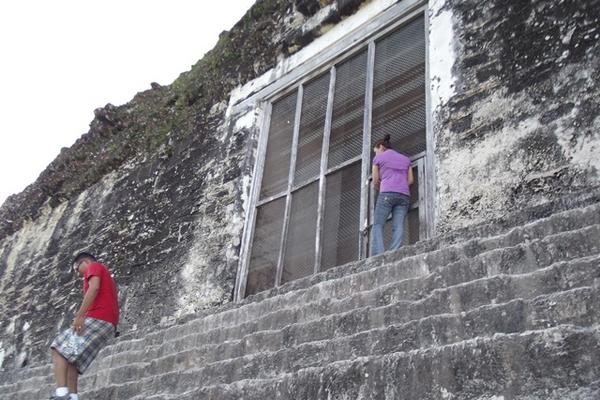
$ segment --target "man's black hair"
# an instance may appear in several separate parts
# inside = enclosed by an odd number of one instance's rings
[[[93,261],[97,261],[96,257],[90,253],[88,252],[79,252],[75,257],[73,261],[73,264],[77,264],[78,263],[84,259],[90,259]]]

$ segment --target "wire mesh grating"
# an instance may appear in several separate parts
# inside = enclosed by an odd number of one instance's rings
[[[291,211],[290,216],[287,236],[282,277],[282,283],[310,275],[314,272],[316,239],[316,230],[319,186],[317,181],[292,193]]]
[[[425,151],[426,145],[425,60],[425,37],[424,18],[420,17],[387,36],[376,43],[374,73],[373,103],[372,118],[372,143],[381,139],[388,133],[391,137],[395,149],[409,156]]]
[[[358,259],[358,246],[360,223],[359,219],[360,215],[361,175],[361,163],[358,162],[326,176],[325,205],[322,244],[322,250],[321,271],[336,266]]]
[[[367,53],[364,51],[339,65],[336,69],[336,77],[329,150],[328,161],[328,168],[339,165],[348,160],[360,155],[362,151],[364,109],[366,82]]]
[[[271,116],[265,162],[261,187],[260,198],[266,198],[284,191],[287,187],[289,175],[291,149],[293,138],[294,122],[297,97],[297,90],[282,99],[274,103],[272,107]]]
[[[328,72],[305,86],[303,94],[303,100],[299,131],[297,159],[296,163],[294,184],[297,184],[317,176],[320,172],[321,153],[328,97],[330,77]]]
[[[247,282],[246,287],[246,295],[251,295],[270,288],[274,286],[278,260],[280,243],[282,232],[286,198],[283,197],[258,207],[252,248],[250,258],[250,262]]]

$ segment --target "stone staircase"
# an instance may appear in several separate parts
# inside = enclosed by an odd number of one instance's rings
[[[468,399],[494,400],[523,399],[600,399],[600,204],[596,203],[556,214],[503,232],[488,226],[449,240],[437,239],[406,247],[397,252],[354,263],[290,283],[164,329],[127,334],[104,349],[80,381],[82,400],[253,399],[436,399],[445,400]],[[47,365],[0,373],[0,399],[47,399],[52,389],[51,367]]]

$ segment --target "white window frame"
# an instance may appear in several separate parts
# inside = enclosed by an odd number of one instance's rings
[[[237,276],[234,292],[234,301],[242,301],[245,296],[257,211],[258,207],[282,197],[286,198],[282,234],[276,274],[273,287],[281,285],[282,266],[291,206],[291,193],[319,180],[319,191],[314,273],[318,273],[321,261],[321,239],[324,208],[325,176],[356,162],[362,162],[359,248],[359,260],[367,256],[367,238],[370,226],[372,208],[369,203],[373,197],[370,181],[371,122],[375,49],[375,42],[384,36],[421,15],[424,15],[425,43],[426,151],[411,157],[414,165],[418,165],[419,183],[419,222],[420,240],[435,236],[434,201],[435,197],[433,133],[431,123],[431,90],[429,70],[429,17],[427,0],[404,0],[388,9],[344,37],[324,51],[293,70],[253,96],[261,112],[260,130],[249,202],[241,244]],[[367,82],[363,123],[363,150],[361,155],[332,168],[327,169],[327,161],[333,104],[332,95],[335,89],[336,65],[364,50],[367,46]],[[317,177],[294,186],[293,181],[304,85],[329,70],[331,74],[323,140],[320,173]],[[289,176],[286,190],[272,196],[259,200],[266,155],[272,104],[297,89],[296,110]]]

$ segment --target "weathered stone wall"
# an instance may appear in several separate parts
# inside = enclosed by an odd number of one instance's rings
[[[498,217],[561,196],[574,196],[600,184],[600,107],[598,99],[600,94],[600,2],[596,0],[576,0],[554,1],[533,0],[503,1],[438,0],[431,2],[430,35],[431,77],[438,185],[437,214],[438,229],[442,232]]]
[[[317,2],[309,7],[327,7],[327,13],[315,17],[301,5],[282,0],[259,0],[230,31],[222,33],[217,47],[169,86],[152,85],[152,89],[136,95],[130,103],[117,107],[110,105],[97,110],[89,131],[69,149],[65,149],[24,193],[10,197],[0,211],[0,368],[20,367],[47,360],[47,347],[55,332],[68,324],[81,300],[80,281],[75,280],[68,268],[73,254],[84,249],[94,252],[111,268],[120,290],[123,330],[159,324],[188,313],[231,301],[247,197],[254,158],[261,109],[255,107],[237,108],[234,112],[228,107],[231,90],[269,70],[280,60],[311,42],[324,24],[332,24],[355,11],[360,1],[338,3],[334,1]]]
[[[69,267],[73,252],[83,249],[91,250],[110,266],[120,289],[123,321],[128,326],[155,324],[177,315],[229,301],[237,264],[237,248],[243,223],[241,171],[248,176],[247,157],[236,135],[246,138],[253,134],[242,126],[237,130],[215,125],[213,134],[204,138],[191,136],[175,147],[171,157],[152,156],[145,160],[135,160],[110,173],[72,200],[63,202],[54,208],[47,204],[36,219],[26,221],[21,229],[2,240],[0,250],[2,265],[0,305],[3,317],[1,328],[4,365],[22,365],[46,355],[37,351],[30,355],[31,348],[40,349],[46,347],[53,331],[68,323],[81,299],[80,281],[74,279]],[[222,116],[214,115],[215,121],[222,121]]]

